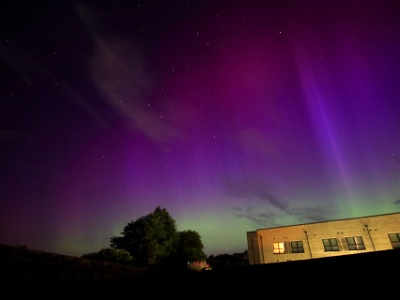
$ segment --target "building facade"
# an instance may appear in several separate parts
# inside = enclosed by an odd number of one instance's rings
[[[371,216],[304,224],[271,228],[259,229],[255,231],[247,232],[247,237],[249,260],[249,265],[283,262],[353,254],[393,249],[400,248],[400,213],[387,214]]]

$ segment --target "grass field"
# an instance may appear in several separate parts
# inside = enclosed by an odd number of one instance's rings
[[[175,272],[156,272],[141,268],[113,263],[101,262],[56,254],[19,247],[0,245],[0,281],[4,290],[11,289],[15,293],[31,293],[35,290],[40,291],[40,295],[44,292],[80,293],[84,291],[92,296],[97,295],[101,296],[132,292],[136,296],[138,292],[147,296],[172,295],[190,295],[190,297],[209,297],[213,295],[230,296],[237,296],[237,293],[248,293],[256,295],[256,292],[278,291],[287,296],[300,296],[308,292],[321,290],[323,292],[336,293],[346,288],[348,292],[368,295],[373,291],[390,296],[397,288],[400,263],[400,250],[391,250],[302,261],[295,261],[253,266],[231,267],[220,270]],[[29,289],[20,289],[14,287],[29,287]]]

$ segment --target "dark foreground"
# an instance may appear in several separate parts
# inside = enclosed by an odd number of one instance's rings
[[[171,272],[154,271],[116,264],[95,262],[72,257],[4,246],[0,246],[0,282],[3,292],[12,292],[14,296],[29,296],[40,295],[44,297],[73,296],[112,297],[128,295],[133,299],[142,295],[146,297],[171,296],[178,298],[188,298],[243,297],[255,296],[284,298],[293,297],[309,298],[313,299],[331,297],[370,297],[379,292],[379,298],[386,296],[398,296],[400,261],[400,250],[391,250],[327,258],[250,266],[225,268],[220,270]]]

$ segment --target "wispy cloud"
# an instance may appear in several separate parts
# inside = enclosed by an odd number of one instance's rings
[[[270,205],[258,206],[255,205],[251,206],[244,208],[237,206],[232,209],[236,217],[247,219],[255,229],[260,228],[267,228],[301,224],[325,221],[334,219],[334,218],[329,209],[325,207],[319,207],[289,208],[288,206],[286,210],[282,210],[275,206]]]
[[[288,205],[281,199],[277,196],[278,189],[271,184],[265,181],[260,181],[260,179],[256,179],[246,178],[235,179],[231,177],[225,179],[225,185],[228,195],[235,198],[248,199],[249,201],[254,200],[268,203],[274,207],[276,207],[283,211],[285,211]]]
[[[154,93],[151,77],[146,69],[147,65],[145,57],[139,48],[130,40],[121,36],[113,38],[103,36],[98,29],[99,25],[98,18],[95,14],[86,8],[79,7],[78,12],[85,23],[89,26],[94,44],[93,53],[92,57],[88,62],[89,70],[96,88],[101,92],[102,97],[113,110],[128,121],[132,128],[142,133],[153,141],[163,144],[167,144],[179,137],[179,130],[172,125],[168,120],[169,110],[155,105],[150,105],[149,97]]]
[[[291,204],[279,197],[279,190],[271,184],[257,180],[243,179],[238,179],[226,178],[225,185],[228,195],[233,198],[240,200],[240,203],[246,203],[245,207],[237,205],[232,209],[236,217],[246,219],[257,228],[274,227],[305,223],[318,222],[333,219],[332,210],[328,205],[320,206],[316,205],[311,207],[298,207],[295,203]]]

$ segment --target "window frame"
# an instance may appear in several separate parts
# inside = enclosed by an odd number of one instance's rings
[[[322,241],[324,248],[325,252],[335,252],[340,251],[339,243],[337,238],[325,238],[327,239],[322,239]]]
[[[299,240],[301,241],[292,241],[290,242],[291,252],[294,253],[302,253],[306,252],[304,250],[304,246],[303,241]]]
[[[350,237],[345,237],[346,242],[348,247],[348,250],[353,251],[355,251],[366,250],[366,249],[362,236],[354,236]]]
[[[284,242],[274,242],[273,245],[273,254],[282,254],[286,253],[286,249],[285,244]]]
[[[393,248],[394,249],[400,249],[400,233],[389,233],[388,236],[390,241]]]

